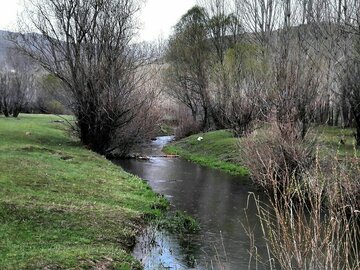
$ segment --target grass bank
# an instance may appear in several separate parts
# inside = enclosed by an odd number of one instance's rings
[[[154,193],[147,184],[140,179],[123,171],[103,157],[86,149],[67,132],[64,124],[55,122],[59,117],[44,115],[20,115],[19,119],[0,117],[0,269],[137,269],[141,265],[128,253],[135,242],[136,234],[143,224],[143,217],[154,217],[160,215],[167,204],[165,200]]]
[[[176,154],[188,160],[198,163],[198,164],[225,171],[233,175],[237,175],[244,176],[248,175],[248,170],[239,163],[239,152],[238,150],[241,144],[241,139],[235,138],[231,132],[224,130],[215,131],[193,135],[175,142],[165,147],[164,152],[171,154]],[[203,138],[201,141],[198,140],[199,136]]]
[[[241,144],[247,138],[236,138],[230,131],[224,130],[196,134],[174,142],[163,149],[167,154],[176,154],[186,159],[208,167],[222,170],[231,174],[244,176],[250,173],[245,167],[241,165],[240,152]],[[340,159],[344,158],[348,158],[357,154],[358,150],[354,148],[354,137],[352,129],[346,129],[339,127],[320,126],[312,130],[314,136],[316,136],[318,143],[321,147],[321,154],[326,154],[337,155]],[[198,137],[203,137],[203,140],[198,141]]]

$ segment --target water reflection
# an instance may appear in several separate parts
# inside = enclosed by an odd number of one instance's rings
[[[258,253],[266,255],[262,239],[262,234],[257,221],[255,203],[250,203],[247,212],[248,220],[244,212],[248,202],[248,196],[251,189],[243,184],[244,180],[219,171],[203,167],[181,159],[174,159],[153,157],[148,161],[124,160],[116,162],[126,170],[148,181],[154,191],[165,195],[169,200],[174,208],[186,211],[200,222],[202,228],[200,234],[192,242],[191,254],[186,254],[186,251],[176,237],[170,235],[158,234],[153,237],[153,242],[160,242],[160,248],[148,251],[146,255],[140,253],[141,249],[138,245],[133,253],[144,262],[145,269],[188,269],[193,261],[196,261],[196,269],[262,269],[261,265],[257,265],[253,262],[249,265],[249,238],[242,226],[249,224],[255,236],[256,243],[260,245]],[[162,147],[171,137],[162,137],[155,141],[145,150],[147,155],[159,155]]]

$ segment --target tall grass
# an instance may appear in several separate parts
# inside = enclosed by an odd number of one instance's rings
[[[360,269],[360,166],[359,160],[355,157],[346,161],[339,161],[336,157],[329,157],[325,160],[320,160],[319,155],[315,153],[313,162],[309,163],[309,155],[296,155],[300,153],[307,153],[305,142],[293,141],[291,145],[286,139],[282,141],[277,138],[277,145],[272,144],[252,145],[247,152],[251,150],[254,158],[252,167],[260,166],[261,171],[252,175],[261,179],[256,180],[265,188],[269,197],[269,201],[266,205],[254,196],[260,221],[268,251],[268,258],[255,258],[266,263],[269,269]],[[268,155],[261,154],[257,149],[262,146],[266,148]],[[250,248],[253,256],[257,256],[255,244]],[[252,232],[248,231],[250,237]]]

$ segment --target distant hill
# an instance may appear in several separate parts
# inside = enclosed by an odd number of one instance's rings
[[[0,63],[2,63],[6,60],[7,54],[8,49],[12,47],[13,47],[13,45],[7,38],[10,32],[6,31],[0,30]]]

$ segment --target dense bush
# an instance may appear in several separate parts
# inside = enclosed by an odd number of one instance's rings
[[[286,137],[281,135],[283,134],[274,123],[269,127],[262,131],[263,133],[250,136],[244,143],[241,153],[242,161],[243,165],[250,170],[252,178],[256,184],[269,190],[286,188],[291,185],[294,180],[301,180],[304,174],[313,164],[315,159],[314,142],[307,139],[303,139],[294,135],[289,130]]]

